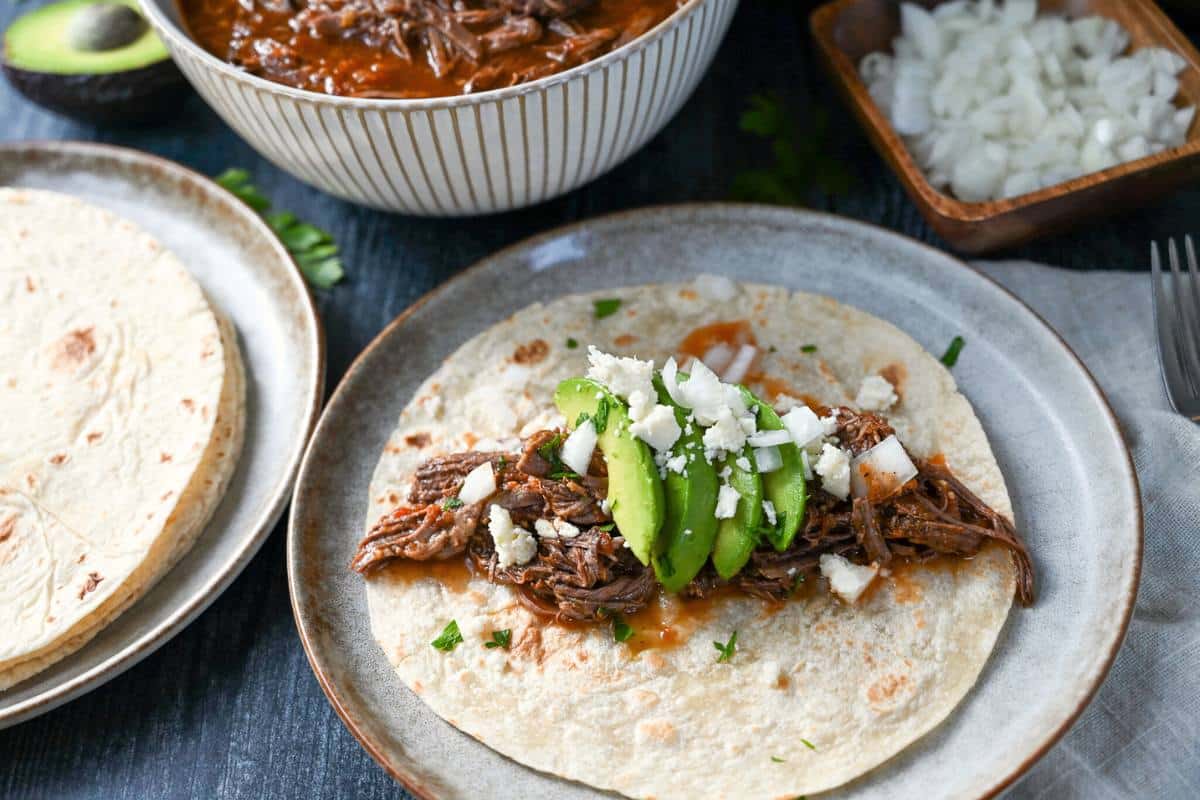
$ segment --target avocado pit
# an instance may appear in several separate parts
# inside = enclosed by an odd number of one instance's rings
[[[61,0],[31,11],[14,21],[4,35],[2,68],[10,83],[28,99],[48,109],[85,122],[136,125],[167,116],[179,107],[186,83],[161,42],[135,7],[136,0]]]

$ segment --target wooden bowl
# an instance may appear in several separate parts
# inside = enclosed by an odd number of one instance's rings
[[[932,187],[858,74],[858,65],[869,52],[889,50],[900,29],[899,4],[893,0],[835,0],[812,12],[811,27],[822,60],[877,150],[898,175],[904,187],[934,230],[955,248],[966,253],[980,253],[1025,242],[1139,205],[1200,177],[1200,116],[1193,122],[1185,145],[1027,194],[998,201],[966,203]],[[1119,21],[1130,34],[1133,49],[1154,45],[1172,49],[1189,63],[1179,78],[1180,92],[1177,103],[1200,106],[1200,53],[1152,0],[1041,0],[1040,10],[1076,16],[1095,14]],[[920,4],[930,8],[939,4],[938,0],[921,0]]]

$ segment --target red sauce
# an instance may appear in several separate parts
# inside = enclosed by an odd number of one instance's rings
[[[758,345],[750,321],[743,320],[716,322],[696,328],[687,335],[679,345],[679,353],[684,356],[700,359],[713,347],[722,344],[735,350],[743,344]]]
[[[195,41],[217,57],[267,79],[298,88],[335,95],[411,98],[442,97],[518,84],[573,67],[626,43],[670,16],[683,0],[595,0],[573,15],[562,17],[552,27],[550,19],[505,14],[502,9],[521,4],[484,0],[459,0],[452,6],[447,2],[428,2],[442,14],[464,20],[463,27],[482,41],[473,57],[452,46],[438,46],[444,57],[433,58],[415,13],[405,14],[407,0],[395,0],[393,12],[376,11],[383,4],[338,0],[293,0],[293,4],[258,0],[248,12],[239,0],[179,0],[183,18]],[[484,35],[515,19],[537,31],[536,39],[502,51],[488,45]],[[401,35],[403,49],[396,44],[396,22],[418,32]],[[580,47],[582,36],[593,36],[597,45]],[[330,20],[328,26],[316,22],[315,11]],[[350,26],[338,28],[342,19],[355,21]]]

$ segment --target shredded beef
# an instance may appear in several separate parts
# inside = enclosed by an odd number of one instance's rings
[[[351,567],[362,574],[395,559],[423,560],[441,560],[463,553],[469,541],[476,531],[483,511],[483,502],[478,502],[452,511],[435,504],[420,508],[400,508],[381,518],[360,543]]]
[[[424,504],[435,503],[458,494],[463,481],[470,472],[485,462],[491,461],[494,468],[499,469],[505,454],[497,452],[468,451],[430,459],[418,467],[408,500],[409,504]]]
[[[840,407],[833,410],[838,426],[838,436],[844,446],[857,456],[865,452],[895,433],[891,425],[882,417],[874,413],[855,411],[846,407]]]

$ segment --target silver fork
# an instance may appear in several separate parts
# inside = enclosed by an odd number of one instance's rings
[[[1200,269],[1191,235],[1184,238],[1187,265],[1182,268],[1174,238],[1167,241],[1167,250],[1171,274],[1169,281],[1163,269],[1157,242],[1152,243],[1152,273],[1154,308],[1161,368],[1169,400],[1178,413],[1200,423]],[[1190,284],[1190,292],[1184,287]]]

